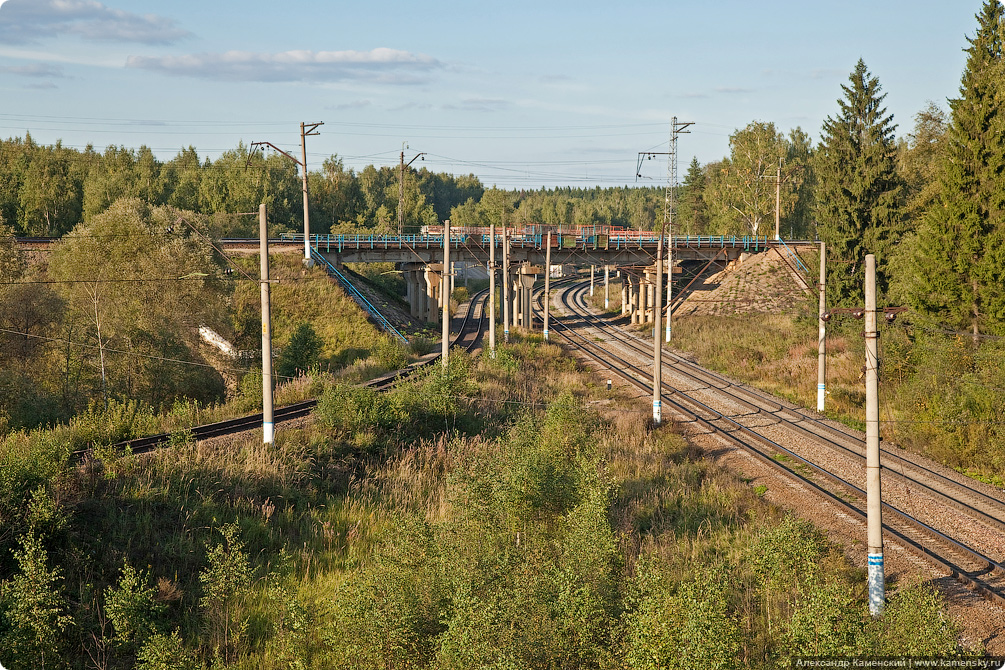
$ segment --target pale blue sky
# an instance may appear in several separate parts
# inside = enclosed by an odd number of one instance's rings
[[[901,135],[911,131],[914,115],[931,99],[942,105],[958,91],[967,36],[974,33],[981,0],[706,1],[642,0],[633,3],[512,0],[494,3],[449,0],[360,2],[189,0],[6,0],[0,7],[0,137],[22,136],[27,129],[39,143],[149,146],[165,161],[187,145],[212,158],[244,141],[266,140],[290,150],[299,148],[299,122],[324,121],[320,136],[307,140],[310,169],[335,152],[357,170],[367,164],[396,164],[403,140],[434,171],[477,174],[487,184],[510,188],[564,185],[583,186],[633,184],[637,151],[666,151],[669,118],[695,122],[692,133],[679,139],[681,174],[693,155],[704,163],[727,155],[729,133],[753,120],[773,121],[784,132],[798,125],[818,140],[822,119],[836,113],[840,89],[860,56],[881,82]],[[654,161],[645,165],[643,183],[662,183],[667,167]]]

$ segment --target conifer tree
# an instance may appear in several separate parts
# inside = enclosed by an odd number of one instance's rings
[[[1003,59],[1005,55],[1003,9],[999,0],[987,0],[977,18],[979,23],[977,33],[969,42],[967,63],[962,77],[959,99],[949,100],[952,116],[944,149],[940,157],[937,194],[925,213],[919,229],[915,255],[910,266],[907,294],[913,308],[941,325],[971,331],[975,337],[982,332],[1005,332],[1005,180],[1005,83]]]
[[[896,150],[893,119],[882,105],[884,98],[878,78],[870,74],[861,58],[849,78],[850,84],[841,86],[845,97],[838,100],[840,114],[825,120],[814,171],[817,179],[815,212],[820,236],[827,244],[830,257],[828,287],[841,303],[861,303],[865,255],[875,253],[879,264],[879,285],[885,289],[885,266],[889,249],[901,236],[903,188],[896,171]]]

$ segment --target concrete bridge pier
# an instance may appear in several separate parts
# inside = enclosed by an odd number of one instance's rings
[[[533,325],[532,316],[532,296],[533,288],[538,273],[542,271],[542,267],[525,264],[520,267],[519,276],[519,283],[521,290],[521,309],[522,313],[521,324],[524,328],[532,329]]]
[[[625,316],[629,314],[630,307],[629,290],[629,284],[627,276],[626,274],[622,279],[621,290],[621,316]]]
[[[627,275],[629,282],[629,296],[630,322],[634,325],[640,323],[641,289],[641,277],[634,274]]]
[[[424,265],[413,263],[402,263],[401,269],[406,288],[406,299],[408,300],[410,311],[410,316],[415,319],[424,319],[426,314],[425,299],[425,282],[423,276]]]
[[[443,264],[429,264],[424,269],[424,278],[423,287],[425,290],[425,319],[427,323],[435,324],[440,322],[440,317],[442,305],[442,276]]]
[[[520,289],[520,283],[518,279],[518,275],[510,276],[512,301],[511,302],[511,323],[515,326],[520,326],[520,317],[522,313],[521,306],[522,292]]]
[[[641,323],[646,323],[654,321],[655,315],[655,308],[657,301],[655,294],[655,275],[654,271],[647,268],[645,272],[646,307],[642,315]]]

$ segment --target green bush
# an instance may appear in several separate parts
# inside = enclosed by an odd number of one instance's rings
[[[157,634],[148,639],[138,654],[137,670],[201,670],[204,666],[192,652],[186,649],[178,631],[176,629],[171,635]]]
[[[867,616],[863,601],[852,593],[847,584],[834,581],[810,580],[801,585],[790,620],[785,625],[784,646],[787,653],[793,656],[843,656],[855,654],[860,652],[864,624]]]
[[[14,553],[20,572],[2,585],[3,612],[7,629],[0,642],[3,661],[22,668],[62,667],[66,664],[60,653],[64,646],[63,634],[73,621],[67,610],[61,587],[62,571],[57,567],[50,568],[45,550],[38,535],[31,531],[22,540],[22,548]]]
[[[108,589],[105,594],[105,610],[115,632],[115,640],[118,645],[127,648],[140,647],[158,631],[159,624],[166,610],[166,606],[155,599],[157,588],[149,584],[149,575],[135,570],[127,560],[124,564],[117,586]]]
[[[304,374],[319,365],[323,343],[309,323],[301,323],[290,337],[288,344],[284,348],[276,363],[276,374],[281,378],[291,379],[300,374]]]
[[[656,560],[643,558],[636,565],[636,575],[631,584],[628,598],[629,608],[623,619],[625,632],[624,657],[628,667],[641,670],[733,668],[737,666],[741,645],[740,627],[729,601],[730,587],[720,567],[708,565],[693,579],[675,583],[666,576],[667,569]]]
[[[248,620],[242,616],[242,607],[252,585],[252,571],[237,524],[226,524],[219,529],[224,541],[209,548],[207,555],[208,566],[200,573],[199,580],[203,588],[200,605],[206,625],[208,643],[217,657],[229,662],[240,655],[244,648]]]
[[[324,636],[324,640],[334,667],[339,669],[374,668],[427,668],[433,656],[436,636],[440,631],[440,601],[435,574],[435,550],[429,528],[419,519],[398,517],[389,519],[390,525],[375,550],[374,562],[348,574],[332,595]]]
[[[869,621],[867,628],[867,652],[875,655],[890,656],[953,656],[959,653],[957,641],[960,631],[959,626],[949,617],[942,599],[934,587],[927,583],[915,583],[901,588],[888,599],[882,617]]]

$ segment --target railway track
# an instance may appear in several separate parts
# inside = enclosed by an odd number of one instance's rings
[[[664,350],[664,380],[674,379],[663,383],[663,407],[680,421],[701,432],[713,433],[720,439],[754,457],[803,489],[811,492],[830,509],[865,525],[864,459],[864,442],[850,430],[827,422],[802,409],[736,383]],[[1005,530],[1005,504],[977,483],[957,475],[939,471],[905,454],[898,454],[888,448],[884,450],[884,489],[892,484],[908,490],[913,499],[929,501],[927,506],[952,507],[955,514],[966,519],[971,527],[966,534],[957,526],[922,521],[892,502],[884,503],[884,535],[891,541],[969,586],[999,606],[1005,606],[1005,572],[998,555],[973,546],[982,534],[997,534],[1000,541]],[[578,283],[563,290],[558,297],[564,309],[573,316],[553,318],[554,330],[571,345],[649,395],[652,391],[652,340],[642,340],[592,314],[585,302],[586,283]],[[787,447],[793,435],[806,447],[798,449]]]
[[[452,342],[452,347],[460,347],[467,351],[475,350],[482,337],[486,322],[485,307],[488,291],[481,291],[471,298],[457,328],[457,334]],[[259,413],[198,426],[188,429],[195,440],[203,440],[262,428],[263,414]],[[364,382],[360,386],[382,391],[388,390],[398,382],[439,360],[440,352],[428,355],[404,368]],[[136,454],[148,453],[170,443],[172,433],[162,433],[116,443],[113,447]],[[274,410],[274,423],[278,424],[307,416],[318,406],[316,398],[280,407]],[[71,461],[80,462],[94,450],[89,448],[71,453]]]

